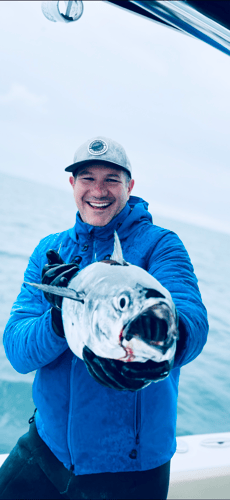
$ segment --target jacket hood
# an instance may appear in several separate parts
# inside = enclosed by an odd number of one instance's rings
[[[121,238],[127,236],[138,222],[146,220],[151,223],[152,221],[152,217],[148,210],[148,203],[141,198],[135,196],[131,196],[123,210],[106,225],[102,227],[94,226],[86,223],[81,220],[79,210],[77,213],[75,226],[69,230],[69,235],[73,241],[78,242],[82,237],[87,238],[92,237],[101,240],[106,240],[113,236],[115,229]]]

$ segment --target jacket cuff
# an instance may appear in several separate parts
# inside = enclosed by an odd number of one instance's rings
[[[52,327],[56,335],[62,338],[65,338],[65,335],[62,321],[61,312],[62,311],[58,311],[56,308],[52,307],[51,310]]]
[[[183,364],[182,360],[187,349],[187,346],[189,338],[190,326],[188,322],[182,313],[179,313],[179,323],[178,327],[179,333],[179,338],[177,342],[177,344],[174,363],[173,367],[179,367]]]

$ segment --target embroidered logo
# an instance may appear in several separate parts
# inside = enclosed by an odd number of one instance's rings
[[[108,149],[108,146],[105,141],[101,140],[95,140],[91,142],[88,147],[88,152],[92,155],[101,155],[105,153]]]

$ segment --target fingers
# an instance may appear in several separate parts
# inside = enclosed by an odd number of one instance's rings
[[[52,266],[48,264],[45,264],[42,270],[42,278],[43,280],[43,276],[52,268],[56,268],[57,266],[56,264],[52,265]]]
[[[139,379],[145,378],[153,381],[155,376],[159,376],[159,374],[165,372],[169,370],[169,365],[168,361],[165,361],[161,363],[158,363],[151,360],[148,360],[148,361],[144,363],[136,362],[129,363],[125,365],[122,369],[122,373],[126,374],[127,376],[139,378],[141,378]]]
[[[143,379],[150,380],[154,381],[163,379],[169,375],[170,369],[170,365],[168,361],[166,361],[159,363],[155,362],[149,359],[146,363],[135,362],[131,362],[124,365],[122,369],[122,373],[128,377],[142,380]]]
[[[79,266],[73,263],[65,264],[63,260],[57,252],[51,249],[47,251],[46,256],[47,254],[48,263],[43,267],[42,272],[42,284],[51,285],[56,286],[67,287],[69,282],[72,278],[79,270]],[[47,301],[57,309],[61,309],[62,302],[63,298],[54,294],[43,292],[45,297]]]
[[[63,260],[58,253],[54,250],[51,249],[47,251],[46,254],[48,260],[48,264],[50,265],[57,264],[63,264],[64,262]]]
[[[54,286],[67,286],[70,280],[78,271],[76,268],[77,267],[70,267],[70,269],[66,268],[61,273],[59,270],[59,274],[55,277],[55,274],[57,274],[57,272],[51,273],[51,276],[53,273],[53,279],[50,284],[51,284]]]
[[[83,350],[83,358],[85,362],[87,368],[91,376],[98,382],[105,386],[122,391],[127,390],[131,391],[135,391],[140,389],[146,385],[146,381],[140,380],[134,380],[128,379],[121,373],[121,369],[123,365],[122,361],[117,361],[96,356],[86,345]]]
[[[68,281],[78,272],[79,268],[77,265],[71,264],[61,264],[63,265],[53,266],[52,267],[48,266],[48,270],[43,274],[42,283],[45,284],[51,284],[58,286],[57,283],[56,279],[60,277],[65,276],[68,280]]]
[[[120,361],[98,357],[86,346],[83,348],[83,358],[90,375],[98,382],[107,387],[119,390],[137,391],[146,386],[152,381],[156,382],[165,379],[169,374],[171,367],[168,361],[165,361],[161,363],[157,363],[149,359],[146,363],[131,362],[126,364]]]
[[[63,276],[63,277],[60,278],[59,282],[59,286],[62,287],[67,287],[68,283],[68,279],[67,278]]]
[[[86,365],[87,369],[92,377],[99,383],[107,387],[114,388],[114,389],[123,390],[123,389],[118,382],[117,384],[116,381],[111,382],[108,377],[106,378],[103,370],[100,364],[96,363],[96,357],[92,351],[86,346],[85,346],[83,350],[83,358]]]
[[[102,367],[106,375],[113,383],[114,380],[118,384],[124,389],[122,390],[136,390],[142,387],[143,385],[143,380],[137,380],[134,378],[130,379],[129,377],[127,378],[125,374],[122,373],[123,362],[110,359],[103,358],[99,358],[100,364]]]
[[[60,274],[53,280],[49,283],[53,286],[63,287],[67,287],[70,280],[72,276],[76,274],[76,267],[73,267],[65,271],[61,274]],[[59,309],[61,309],[63,297],[53,294],[46,294],[49,296],[48,301],[52,303],[53,305]],[[65,266],[61,266],[59,267],[63,267]]]

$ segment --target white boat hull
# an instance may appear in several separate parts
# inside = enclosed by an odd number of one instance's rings
[[[174,456],[171,463],[170,486],[168,496],[169,500],[178,499],[204,499],[208,500],[223,499],[230,499],[230,432],[225,433],[182,436],[177,438],[177,451]]]
[[[2,465],[8,456],[8,454],[0,454],[0,467]]]

